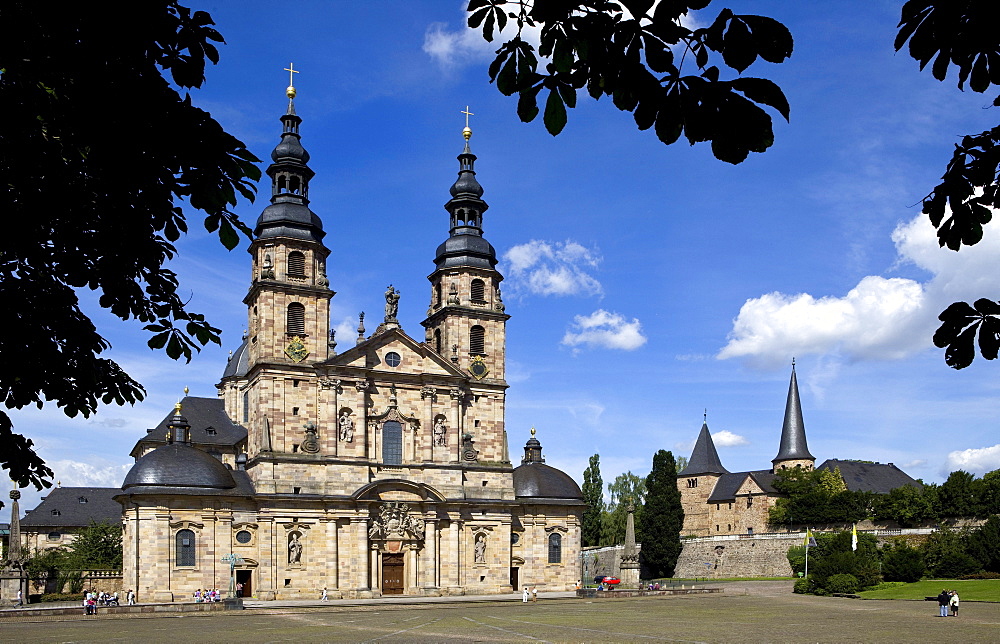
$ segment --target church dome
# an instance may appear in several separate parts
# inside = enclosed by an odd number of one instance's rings
[[[539,462],[524,463],[513,470],[513,479],[516,498],[546,498],[583,500],[583,495],[581,489],[571,477],[560,470]]]
[[[141,457],[126,475],[122,488],[126,492],[133,487],[181,488],[231,489],[236,487],[236,483],[230,471],[222,462],[205,452],[189,445],[175,442],[161,446]]]
[[[265,238],[282,236],[315,241],[320,241],[324,235],[321,219],[305,205],[301,203],[284,201],[271,204],[264,209],[257,221],[254,233],[258,238]]]
[[[497,262],[495,249],[483,236],[471,234],[458,234],[450,237],[437,247],[435,262],[439,268],[446,268],[456,266],[467,266],[487,268],[491,269],[495,267]]]
[[[302,163],[307,163],[311,157],[301,144],[299,136],[292,134],[286,134],[271,153],[271,157],[274,162],[289,161],[298,161]]]

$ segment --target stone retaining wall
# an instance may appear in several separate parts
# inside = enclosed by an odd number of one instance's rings
[[[746,539],[719,541],[711,541],[685,542],[674,573],[674,577],[701,577],[720,578],[743,577],[790,577],[793,573],[787,558],[787,550],[794,545],[800,545],[802,541],[800,535],[790,534],[788,538]]]

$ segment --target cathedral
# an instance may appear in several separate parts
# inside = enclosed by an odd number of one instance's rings
[[[730,473],[722,464],[706,422],[702,426],[687,465],[677,476],[684,516],[683,535],[702,537],[729,535],[741,535],[745,537],[770,531],[769,512],[781,494],[771,485],[781,471],[794,468],[814,469],[815,459],[808,448],[795,368],[793,363],[778,451],[769,469]],[[891,463],[885,464],[868,461],[828,459],[815,469],[839,472],[847,490],[859,490],[885,494],[898,487],[909,485],[919,489],[922,485]]]
[[[333,295],[322,221],[310,208],[309,187],[313,178],[294,106],[295,88],[289,87],[280,140],[270,156],[271,200],[257,220],[250,246],[250,284],[244,300],[249,330],[225,367],[216,398],[185,397],[170,415],[137,442],[132,453],[136,460],[116,498],[123,505],[124,587],[135,587],[141,601],[186,601],[198,589],[239,587],[242,596],[262,599],[317,598],[325,588],[331,598],[503,593],[531,584],[545,590],[573,589],[579,553],[583,494],[570,476],[546,464],[533,428],[517,467],[511,462],[505,425],[505,332],[509,316],[502,301],[496,251],[483,235],[483,216],[488,207],[476,174],[466,125],[457,181],[450,188],[448,235],[435,252],[427,314],[419,340],[404,332],[397,319],[399,293],[391,286],[386,290],[384,316],[367,336],[363,314],[352,346],[339,347],[330,328],[329,303]]]

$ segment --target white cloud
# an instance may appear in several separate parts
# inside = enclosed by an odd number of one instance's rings
[[[533,240],[526,243],[514,246],[504,253],[505,271],[508,275],[508,289],[515,295],[527,293],[538,295],[603,295],[602,284],[587,271],[597,268],[602,259],[597,248],[589,249],[574,241],[552,242]]]
[[[930,347],[932,334],[937,325],[937,315],[953,301],[994,295],[1000,288],[1000,273],[996,269],[996,258],[1000,252],[1000,229],[988,225],[983,241],[958,253],[939,248],[934,230],[925,215],[919,214],[910,221],[897,226],[892,235],[898,255],[895,266],[913,265],[932,274],[923,282],[898,277],[866,276],[843,297],[829,296],[815,297],[807,293],[792,295],[776,292],[747,300],[735,320],[726,345],[716,356],[721,359],[741,358],[757,366],[770,367],[785,363],[792,356],[809,354],[839,356],[848,360],[894,360],[904,358]]]
[[[47,464],[52,468],[55,475],[53,479],[59,482],[62,486],[71,487],[120,487],[132,464],[99,466],[84,462],[69,460],[58,460]]]
[[[726,430],[711,433],[713,441],[717,446],[726,447],[744,445],[749,444],[749,440],[744,437]]]
[[[947,457],[946,468],[941,472],[944,477],[949,473],[960,469],[980,476],[986,473],[1000,468],[1000,444],[988,447],[976,448],[950,452]]]
[[[567,331],[562,340],[563,344],[573,347],[585,346],[611,349],[634,350],[646,343],[647,339],[642,333],[641,324],[638,319],[633,318],[630,322],[620,314],[599,309],[588,316],[579,315],[574,317],[573,330]]]
[[[423,51],[432,57],[442,67],[446,69],[455,68],[492,60],[501,43],[515,35],[517,30],[516,21],[509,20],[504,30],[498,34],[494,31],[494,42],[487,42],[483,36],[481,29],[473,29],[466,26],[469,15],[466,9],[468,2],[463,0],[457,7],[459,11],[458,20],[462,26],[455,30],[449,30],[448,23],[436,22],[429,25],[425,33]],[[540,40],[540,28],[525,26],[521,35],[524,40],[537,47]],[[544,66],[544,59],[540,59],[540,66]]]

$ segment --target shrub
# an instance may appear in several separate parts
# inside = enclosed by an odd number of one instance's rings
[[[804,594],[809,594],[811,590],[811,580],[807,578],[800,578],[795,581],[793,587],[793,593]]]
[[[64,602],[69,601],[82,602],[83,598],[83,595],[78,593],[49,593],[40,595],[40,602],[44,603],[47,602]]]
[[[911,582],[919,581],[923,576],[925,568],[923,557],[919,550],[911,547],[904,543],[900,543],[886,551],[883,560],[882,572],[884,579],[888,581]]]
[[[1000,579],[1000,573],[988,571],[977,572],[978,573],[967,574],[958,578],[962,579]]]
[[[848,574],[836,574],[831,576],[826,580],[825,589],[831,593],[836,593],[851,594],[856,593],[859,587],[859,581],[854,575]]]
[[[980,572],[981,568],[978,561],[964,552],[949,552],[943,556],[936,568],[932,571],[935,577],[953,579],[966,575]]]

